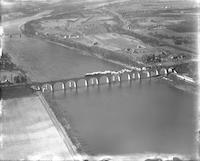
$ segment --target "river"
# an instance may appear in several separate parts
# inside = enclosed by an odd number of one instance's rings
[[[114,155],[119,154],[157,153],[171,154],[175,153],[185,155],[194,156],[195,150],[195,133],[196,109],[195,111],[196,96],[179,90],[168,85],[159,79],[152,79],[151,81],[147,80],[140,81],[133,81],[131,85],[125,81],[120,88],[118,84],[109,87],[105,85],[98,88],[92,87],[87,90],[83,88],[77,93],[68,91],[64,96],[63,91],[56,91],[54,97],[47,94],[46,95],[50,102],[54,111],[57,115],[58,119],[65,119],[70,123],[74,136],[78,138],[82,148],[89,154],[97,155],[102,154],[110,154]],[[79,76],[89,72],[109,70],[119,70],[123,67],[89,56],[81,51],[63,47],[47,42],[38,39],[27,37],[23,35],[22,38],[17,37],[9,38],[5,38],[3,47],[5,51],[9,53],[15,62],[28,72],[29,77],[34,81],[54,80]],[[18,32],[19,23],[15,23],[9,22],[5,29],[5,32]]]

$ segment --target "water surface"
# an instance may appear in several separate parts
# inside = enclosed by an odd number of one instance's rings
[[[67,121],[69,121],[74,132],[85,151],[91,154],[122,154],[151,152],[162,153],[178,153],[186,155],[193,154],[194,150],[195,120],[195,96],[181,91],[162,83],[162,81],[154,80],[151,81],[133,82],[131,87],[129,83],[123,83],[120,89],[117,84],[111,88],[104,86],[99,88],[80,89],[78,94],[67,91],[65,96],[62,91],[56,92],[54,97],[50,100],[57,103],[53,108],[55,113],[59,119],[63,119],[57,114],[62,113]],[[4,50],[10,54],[15,62],[28,72],[30,78],[34,81],[54,80],[73,77],[82,75],[88,72],[110,70],[120,70],[122,67],[100,60],[96,58],[83,55],[83,52],[72,49],[62,47],[40,40],[23,36],[20,38],[5,39],[4,44]],[[11,23],[5,30],[16,32],[18,25]]]
[[[55,101],[57,105],[52,109],[61,111],[62,115],[58,115],[58,117],[64,117],[69,121],[73,129],[81,144],[83,149],[88,153],[93,154],[120,154],[143,153],[148,152],[167,153],[192,154],[194,145],[195,117],[194,111],[195,101],[195,97],[191,95],[170,87],[157,80],[150,81],[146,80],[141,82],[137,81],[132,82],[132,86],[127,82],[123,82],[122,86],[116,85],[109,87],[105,85],[100,87],[101,88],[92,87],[88,89],[79,89],[78,93],[68,91],[65,96],[62,91],[57,91],[53,98],[50,96],[53,102]]]

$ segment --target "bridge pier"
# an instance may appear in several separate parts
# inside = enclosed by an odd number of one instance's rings
[[[54,84],[50,84],[51,92],[55,93],[54,92]]]
[[[120,82],[121,82],[121,76],[119,75],[112,75],[111,78],[112,83],[116,83],[117,81]]]
[[[130,82],[131,78],[130,74],[128,74],[128,75],[128,79]]]
[[[106,81],[106,83],[109,84],[111,83],[110,77],[109,79],[107,76]]]
[[[96,79],[97,86],[99,87],[100,85],[100,78],[98,76]]]
[[[175,69],[176,68],[169,67],[171,68],[168,68],[167,72],[168,70],[168,74],[173,73],[177,73]]]
[[[144,70],[143,69],[140,73],[141,77],[141,79],[149,78],[150,75],[148,71]]]
[[[174,68],[173,73],[177,74],[178,73]]]
[[[164,75],[165,76],[173,72],[176,73],[174,67],[167,68],[161,67],[156,67],[148,70],[144,69],[140,71],[136,71],[132,70],[133,71],[125,70],[125,69],[118,72],[108,72],[96,73],[93,75],[89,75],[77,78],[66,79],[55,81],[41,82],[37,82],[29,84],[27,84],[28,86],[33,88],[34,89],[39,90],[43,92],[47,89],[51,91],[52,93],[56,90],[57,84],[60,84],[61,85],[63,90],[66,91],[68,87],[68,85],[70,89],[75,88],[77,92],[78,90],[79,82],[83,81],[82,82],[82,86],[84,86],[88,88],[90,85],[95,86],[93,85],[98,85],[98,86],[103,83],[101,82],[103,80],[105,81],[102,82],[108,84],[110,86],[116,82],[118,81],[121,85],[123,79],[127,81],[127,80],[130,81],[130,85],[131,84],[133,79],[137,79],[141,81],[143,78],[147,78],[151,79],[152,76]]]
[[[93,87],[95,84],[98,85],[99,85],[99,79],[98,78],[94,78],[93,77],[92,82]]]
[[[91,82],[92,86],[94,86],[94,79],[92,77]]]
[[[40,85],[36,87],[40,89],[38,90],[42,92],[42,85]]]
[[[89,87],[89,83],[88,80],[84,80],[86,81],[84,82],[86,87]]]
[[[147,72],[147,77],[150,78],[151,78],[151,75],[149,71],[145,71]]]
[[[69,80],[69,87],[70,89],[75,88],[77,88],[77,81],[75,81],[71,80],[70,82]]]
[[[161,75],[165,75],[165,77],[168,73],[167,69],[165,68],[161,68],[159,71],[160,76]]]
[[[130,79],[129,81],[129,85],[131,88],[132,84],[133,79]]]
[[[132,80],[133,78],[133,74],[134,76],[135,81],[137,79],[141,79],[141,73],[140,75],[141,70],[140,72],[136,71],[137,72],[132,72],[131,76],[132,74]]]
[[[62,88],[65,92],[66,90],[66,83],[64,82],[63,81]]]
[[[74,81],[74,85],[77,92],[78,90],[78,81]]]
[[[122,82],[122,75],[120,73],[117,78],[118,78],[119,84],[121,88]]]
[[[157,77],[159,74],[159,73],[157,69],[156,69],[155,73]]]
[[[69,82],[69,88],[72,88],[72,82]]]
[[[114,82],[115,84],[116,79],[115,81],[115,76],[113,74],[112,78],[112,82]]]
[[[111,86],[112,82],[112,75],[110,75],[109,74],[108,79],[107,81],[109,86]]]
[[[151,80],[152,75],[150,70],[149,73],[149,77]]]
[[[138,71],[137,73],[138,79],[142,80],[141,79],[141,75]]]

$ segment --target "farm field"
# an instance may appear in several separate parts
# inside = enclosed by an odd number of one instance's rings
[[[32,28],[33,34],[38,35],[44,38],[56,41],[68,42],[73,43],[76,48],[79,45],[93,48],[104,51],[108,50],[114,52],[116,56],[119,54],[130,59],[146,65],[174,64],[197,59],[197,15],[199,14],[197,5],[193,2],[180,0],[174,1],[170,0],[166,1],[157,1],[147,0],[139,1],[135,0],[133,1],[124,1],[104,3],[104,1],[83,3],[79,0],[79,6],[77,9],[72,5],[73,10],[64,10],[65,5],[61,8],[52,12],[51,16],[36,20],[31,22],[27,28]]]

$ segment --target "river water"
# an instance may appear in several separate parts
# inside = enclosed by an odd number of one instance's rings
[[[186,155],[194,155],[195,139],[195,108],[196,96],[171,87],[159,79],[151,79],[153,80],[133,81],[131,85],[129,82],[123,82],[121,87],[117,84],[110,87],[104,85],[99,88],[91,87],[88,89],[81,88],[77,93],[68,90],[66,94],[61,91],[56,91],[54,97],[46,95],[55,106],[52,108],[58,117],[63,117],[70,123],[72,130],[86,152],[90,154],[128,154],[143,153],[147,152],[152,153],[176,153]],[[84,55],[82,51],[61,47],[57,45],[33,38],[28,38],[22,35],[22,38],[14,37],[12,39],[6,38],[4,42],[4,50],[10,54],[15,62],[28,72],[31,79],[35,81],[54,80],[79,76],[88,72],[111,70],[119,70],[123,67],[106,62],[90,56]],[[10,24],[5,31],[15,32],[17,26]]]

